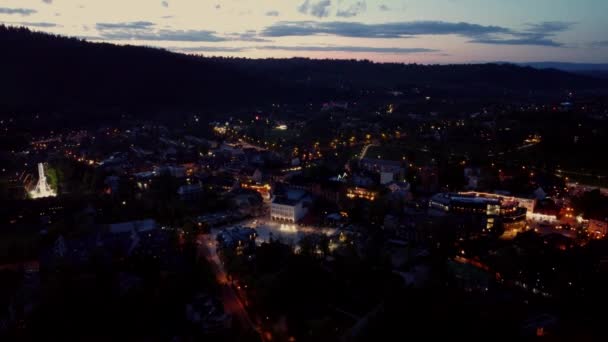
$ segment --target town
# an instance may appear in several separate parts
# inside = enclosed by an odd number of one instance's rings
[[[276,0],[160,0],[154,1],[0,0],[0,341],[265,342],[504,341],[563,342],[608,342],[608,127],[608,0]]]
[[[21,295],[8,301],[11,314],[1,317],[1,328],[15,333],[29,325],[43,329],[65,329],[47,308],[56,307],[73,323],[86,329],[93,317],[112,310],[116,329],[133,330],[153,322],[155,334],[172,337],[178,332],[221,339],[284,340],[313,340],[362,339],[366,336],[399,336],[393,317],[402,315],[420,323],[422,335],[432,309],[450,305],[466,307],[466,315],[451,318],[455,327],[475,323],[481,336],[507,321],[514,336],[529,337],[558,333],[576,337],[581,326],[594,323],[588,316],[574,317],[559,309],[559,303],[584,306],[593,301],[597,278],[605,277],[608,189],[594,159],[576,151],[601,142],[608,129],[608,103],[572,95],[569,102],[522,104],[505,115],[506,108],[450,109],[414,89],[411,96],[391,95],[384,104],[335,102],[303,107],[274,104],[267,108],[222,115],[225,120],[207,120],[199,114],[188,114],[168,123],[123,116],[111,125],[71,128],[36,126],[39,116],[7,118],[0,123],[13,138],[5,145],[2,175],[3,214],[2,283]],[[544,124],[546,116],[559,117],[560,123]],[[96,310],[83,317],[80,310]],[[428,289],[441,289],[441,296]]]

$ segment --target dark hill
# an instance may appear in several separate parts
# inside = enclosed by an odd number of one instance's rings
[[[260,60],[229,58],[207,58],[169,52],[161,49],[87,42],[82,40],[29,31],[28,29],[0,26],[0,64],[2,68],[2,81],[0,85],[0,104],[7,108],[37,108],[136,107],[151,108],[159,106],[199,107],[203,105],[229,105],[234,106],[275,101],[298,102],[351,97],[363,90],[408,89],[412,87],[428,87],[457,93],[478,94],[502,94],[507,90],[526,94],[530,90],[545,90],[594,88],[603,86],[605,81],[555,70],[540,70],[505,64],[433,65],[380,64],[367,61],[291,59],[268,59]]]
[[[0,64],[3,70],[0,86],[0,103],[19,106],[44,105],[125,105],[141,103],[154,104],[202,104],[227,100],[236,92],[247,97],[247,85],[255,82],[247,75],[219,64],[214,61],[152,48],[129,46],[120,46],[103,43],[91,43],[76,39],[56,36],[0,26]]]

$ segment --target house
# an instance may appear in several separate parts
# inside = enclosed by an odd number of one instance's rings
[[[547,194],[542,187],[538,187],[534,192],[534,194],[537,200],[544,200],[547,196]]]
[[[360,187],[370,187],[374,185],[375,184],[373,180],[369,177],[364,175],[358,174],[354,174],[352,180],[355,186]]]
[[[252,190],[257,192],[261,195],[264,200],[270,200],[271,198],[271,185],[269,184],[259,184],[245,183],[241,183],[241,188],[243,189]]]
[[[157,167],[156,174],[168,174],[173,177],[178,178],[182,178],[186,177],[186,168],[182,166],[174,166],[169,165],[165,166],[162,166],[158,168]]]
[[[157,229],[157,222],[153,219],[146,219],[142,220],[137,220],[125,222],[110,224],[108,225],[108,229],[110,233],[114,234],[127,233],[134,231],[139,232],[146,232],[151,231]]]
[[[262,196],[258,192],[251,190],[247,190],[241,189],[233,191],[234,195],[232,201],[237,210],[240,214],[245,216],[249,215],[254,216],[258,216],[264,211],[263,200]]]
[[[537,201],[537,203],[532,214],[527,217],[532,220],[552,223],[558,221],[557,217],[560,211],[560,207],[551,199],[545,199],[541,201]]]
[[[387,184],[387,188],[394,194],[402,194],[406,196],[408,196],[410,192],[411,187],[409,183],[407,182],[394,182],[394,181]]]
[[[599,238],[606,236],[607,233],[608,235],[608,221],[604,220],[596,219],[590,219],[589,222],[587,230],[593,236]]]
[[[177,189],[177,193],[182,201],[190,201],[195,200],[201,198],[204,193],[204,188],[199,182],[194,184],[190,184],[182,185]]]
[[[250,182],[257,183],[261,183],[263,179],[263,175],[262,171],[258,168],[248,168],[246,167],[240,170],[241,179],[243,179]]]

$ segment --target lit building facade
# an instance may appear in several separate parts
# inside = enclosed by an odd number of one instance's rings
[[[270,200],[271,196],[271,188],[270,184],[247,183],[241,183],[241,188],[246,189],[253,190],[257,192],[261,195],[264,200]]]
[[[347,198],[352,199],[363,199],[371,201],[374,201],[378,196],[378,192],[359,187],[353,187],[347,189],[347,195],[346,193]]]
[[[520,206],[519,202],[498,196],[485,196],[469,193],[439,193],[432,197],[429,202],[429,209],[445,213],[461,215],[470,215],[482,217],[482,228],[483,232],[492,232],[498,227],[504,228],[504,237],[513,237],[519,232],[525,230],[527,208]]]
[[[291,190],[286,193],[287,194],[275,196],[272,199],[270,209],[270,216],[272,220],[283,222],[295,223],[301,220],[308,212],[308,202],[307,204],[308,197],[305,191],[297,190]]]

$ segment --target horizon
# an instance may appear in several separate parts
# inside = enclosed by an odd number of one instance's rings
[[[529,63],[567,63],[608,64],[608,42],[604,37],[608,24],[602,18],[602,14],[608,12],[608,2],[597,0],[584,0],[576,4],[566,0],[540,0],[530,4],[520,0],[505,2],[496,0],[488,1],[482,9],[472,0],[395,1],[333,0],[253,1],[249,0],[215,1],[202,4],[194,1],[134,1],[126,4],[111,0],[100,3],[66,0],[0,0],[0,23],[9,26],[23,26],[33,30],[80,38],[93,42],[106,42],[122,45],[138,45],[160,48],[176,52],[209,56],[258,58],[293,58],[370,60],[375,62],[428,64]]]
[[[260,60],[304,59],[320,61],[345,61],[368,62],[379,64],[399,64],[406,65],[410,64],[430,66],[439,65],[439,66],[460,65],[500,64],[510,64],[524,67],[538,64],[575,66],[596,66],[600,68],[608,68],[608,63],[587,63],[567,62],[552,60],[529,62],[495,61],[474,61],[452,62],[444,62],[428,63],[422,62],[376,61],[365,58],[343,58],[321,57],[291,56],[284,57],[262,56],[227,56],[219,54],[215,54],[201,53],[173,50],[163,47],[145,44],[139,45],[128,43],[121,44],[110,41],[103,41],[89,40],[85,37],[79,37],[53,33],[21,25],[7,25],[1,22],[0,24],[8,28],[20,29],[23,28],[35,33],[56,35],[68,39],[78,39],[90,44],[108,44],[116,46],[131,47],[137,47],[163,50],[168,52],[204,58],[230,58]],[[544,68],[553,68],[549,66]]]

